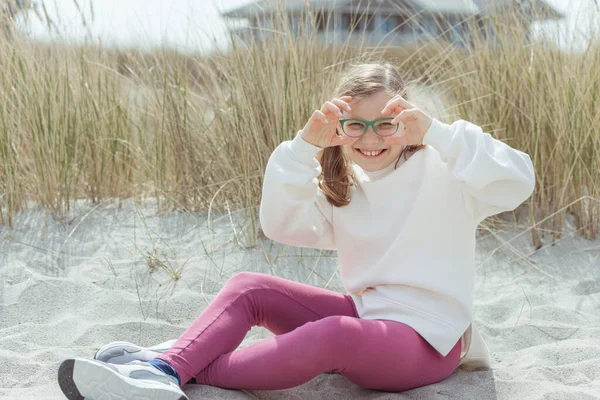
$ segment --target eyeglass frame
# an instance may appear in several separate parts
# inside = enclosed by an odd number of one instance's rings
[[[374,133],[375,133],[379,136],[384,137],[388,137],[393,135],[398,132],[400,123],[398,121],[396,124],[396,131],[389,135],[381,135],[376,131],[375,123],[384,120],[393,120],[395,117],[384,117],[369,121],[357,118],[349,118],[339,119],[340,124],[342,128],[342,132],[349,137],[360,137],[367,133],[369,126],[371,126]],[[365,130],[361,135],[357,136],[351,136],[346,133],[344,129],[344,122],[354,120],[359,121],[365,124]]]

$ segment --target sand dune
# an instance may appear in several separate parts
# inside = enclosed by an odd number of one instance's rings
[[[251,242],[243,233],[241,215],[214,215],[209,229],[206,218],[180,213],[157,215],[151,201],[137,209],[131,201],[119,208],[112,202],[94,206],[83,202],[75,205],[64,225],[43,211],[35,208],[16,217],[15,230],[0,228],[0,399],[64,399],[56,381],[57,366],[67,357],[92,357],[97,348],[110,341],[125,340],[149,346],[178,336],[206,306],[229,277],[239,271],[258,271],[344,292],[337,268],[335,254],[285,246],[261,238],[255,247],[243,248]],[[401,393],[390,393],[361,389],[338,374],[322,374],[306,384],[289,390],[269,391],[226,390],[202,385],[187,385],[185,389],[191,399],[324,399],[392,399],[593,399],[600,398],[600,241],[587,241],[572,234],[572,227],[567,226],[562,241],[535,253],[527,233],[497,249],[504,242],[517,236],[525,228],[515,226],[497,235],[481,235],[478,243],[475,306],[475,321],[491,352],[493,370],[470,372],[458,369],[446,381]],[[147,258],[153,253],[176,270],[183,266],[180,279],[175,283],[160,267],[152,271]],[[263,328],[255,327],[249,333],[242,348],[273,334]],[[275,259],[278,250],[280,257],[272,265],[265,261]]]

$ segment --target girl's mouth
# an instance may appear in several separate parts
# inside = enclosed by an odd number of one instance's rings
[[[354,148],[356,149],[353,150],[355,150],[364,157],[372,159],[380,157],[387,149],[380,150],[374,151],[369,151],[365,153],[362,150]]]

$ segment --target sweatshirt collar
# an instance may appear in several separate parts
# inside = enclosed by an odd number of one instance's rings
[[[357,167],[361,169],[364,174],[369,177],[369,181],[383,176],[388,174],[389,173],[393,170],[396,163],[395,159],[391,164],[384,168],[376,171],[367,171],[363,169],[359,166],[357,164]]]

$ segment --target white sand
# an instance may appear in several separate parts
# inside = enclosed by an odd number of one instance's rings
[[[148,346],[177,337],[206,306],[229,277],[239,271],[260,271],[345,293],[337,269],[335,252],[323,252],[321,258],[299,258],[298,255],[318,255],[318,251],[277,245],[268,240],[259,241],[255,248],[244,249],[233,240],[233,230],[227,213],[213,221],[214,233],[208,230],[205,219],[181,213],[156,216],[150,201],[141,211],[128,202],[121,210],[108,202],[97,207],[79,202],[63,226],[43,211],[35,209],[16,217],[14,231],[0,225],[0,399],[64,399],[56,380],[57,367],[67,357],[92,357],[97,348],[110,341],[125,340]],[[499,235],[480,236],[477,255],[478,264],[475,300],[475,320],[490,349],[494,370],[469,372],[459,369],[443,382],[397,394],[360,389],[338,374],[323,374],[297,388],[277,391],[225,390],[209,386],[187,385],[185,389],[191,399],[280,399],[371,399],[378,398],[445,399],[600,399],[600,239],[592,242],[566,234],[557,245],[542,249],[526,259],[533,251],[528,232],[494,252],[502,242],[515,237],[524,228],[515,227]],[[170,262],[178,268],[186,262],[181,278],[176,287],[162,271],[151,273],[143,255],[156,248],[159,256],[164,250]],[[273,335],[265,329],[256,326],[250,332],[241,347]],[[265,259],[265,251],[274,259],[278,249],[283,250],[276,264],[270,266]]]

